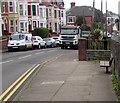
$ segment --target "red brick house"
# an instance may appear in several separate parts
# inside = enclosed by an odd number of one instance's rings
[[[67,23],[67,24],[72,25],[74,25],[76,22],[76,20],[78,16],[82,16],[85,17],[85,21],[88,26],[91,26],[92,24],[92,16],[93,14],[92,7],[86,6],[75,6],[75,2],[73,2],[71,3],[71,7],[66,13],[66,17],[67,21],[66,19]]]

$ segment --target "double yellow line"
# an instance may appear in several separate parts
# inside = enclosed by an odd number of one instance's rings
[[[40,64],[37,64],[37,65],[30,68],[23,74],[0,96],[0,100],[2,100],[5,97],[5,99],[2,101],[5,102],[9,100],[11,97],[16,91],[25,81],[40,66]],[[10,92],[11,89],[14,87],[14,89]],[[34,68],[33,67],[34,67]],[[32,69],[33,68],[33,69]],[[18,83],[18,84],[17,83]],[[16,84],[17,84],[17,85]],[[16,85],[16,86],[15,85]],[[15,86],[15,87],[14,87]],[[9,93],[10,92],[10,93]],[[9,94],[8,93],[9,93]],[[8,95],[7,94],[8,94]],[[7,95],[7,96],[6,95]],[[6,97],[5,96],[6,96]]]

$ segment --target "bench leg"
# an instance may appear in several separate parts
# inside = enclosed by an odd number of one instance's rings
[[[106,67],[106,73],[108,73],[108,67]]]

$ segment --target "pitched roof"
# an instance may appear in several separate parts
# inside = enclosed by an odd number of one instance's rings
[[[88,6],[76,6],[72,8],[67,11],[66,14],[68,16],[92,16],[93,14],[92,7]]]

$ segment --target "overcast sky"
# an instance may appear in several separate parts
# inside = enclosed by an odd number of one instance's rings
[[[68,9],[70,8],[70,4],[71,2],[75,2],[76,4],[76,6],[93,6],[93,0],[64,0],[65,4],[65,8]],[[112,13],[117,13],[118,15],[118,3],[120,0],[107,0],[107,8],[108,10],[114,12]],[[95,8],[100,9],[101,9],[101,0],[95,0]],[[106,0],[103,0],[103,11],[105,14],[106,6]]]

